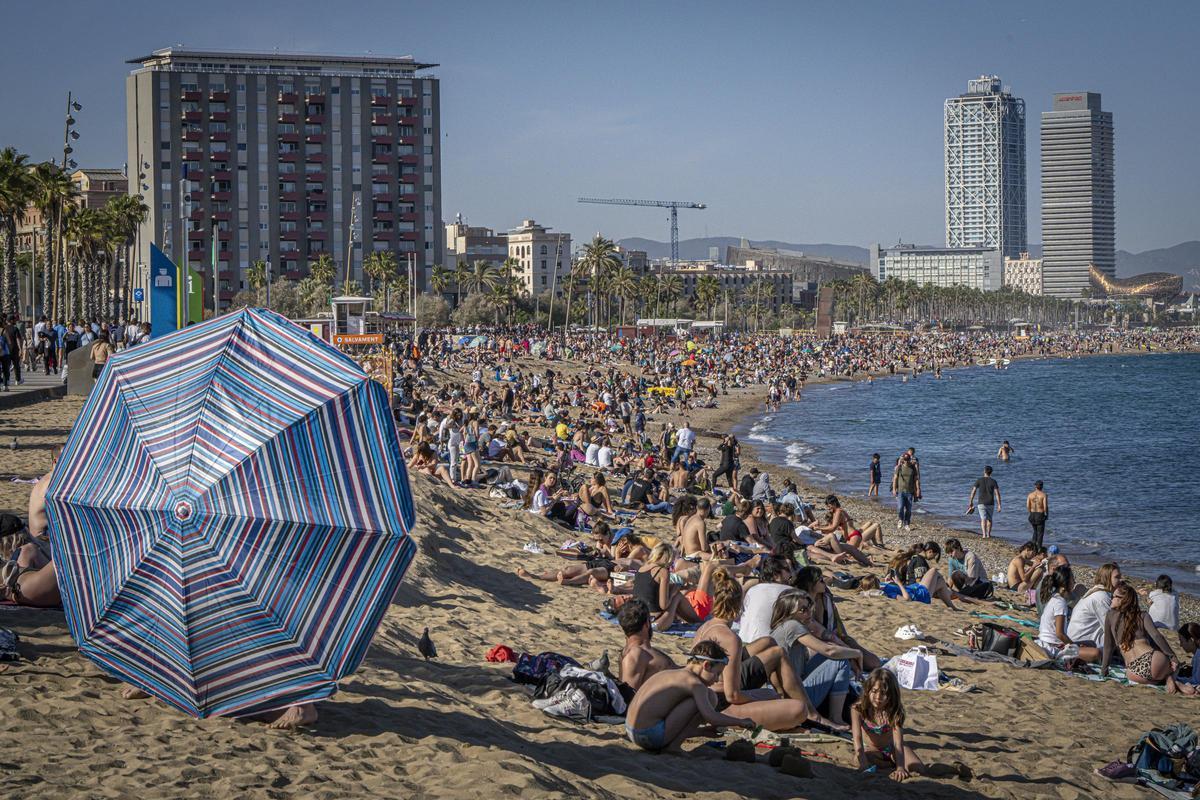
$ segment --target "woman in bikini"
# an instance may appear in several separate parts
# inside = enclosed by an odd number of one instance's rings
[[[841,508],[837,496],[830,495],[826,500],[827,513],[823,523],[814,523],[812,528],[818,540],[807,548],[810,559],[830,562],[836,564],[844,564],[853,559],[863,566],[875,566],[870,557],[865,555],[856,545],[838,536],[839,532],[844,534],[850,531],[848,514]]]
[[[1177,657],[1149,615],[1141,610],[1137,594],[1129,583],[1122,581],[1113,591],[1111,608],[1106,617],[1103,655],[1101,663],[1101,676],[1107,676],[1114,648],[1119,648],[1126,665],[1126,674],[1131,682],[1142,684],[1164,685],[1169,693],[1195,694],[1195,690],[1189,686],[1179,684],[1174,677],[1178,667]]]
[[[674,549],[666,543],[660,543],[653,548],[648,559],[635,574],[631,594],[645,602],[652,615],[652,624],[655,630],[666,631],[677,619],[686,624],[700,623],[708,616],[712,603],[709,587],[714,566],[713,562],[707,562],[697,570],[699,574],[696,589],[685,594],[682,588],[685,583],[682,575],[673,576],[671,566],[675,559]]]
[[[610,497],[607,490],[605,478],[602,472],[596,471],[588,483],[581,487],[578,494],[580,504],[578,509],[591,516],[597,516],[603,513],[612,516],[614,512]]]
[[[437,456],[430,444],[424,442],[417,446],[416,451],[406,466],[412,471],[422,473],[434,478],[440,478],[452,489],[457,488],[446,467],[441,465]]]

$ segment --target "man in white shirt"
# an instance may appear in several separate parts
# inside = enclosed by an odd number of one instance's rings
[[[1104,633],[1105,619],[1111,607],[1112,598],[1111,591],[1121,580],[1121,572],[1116,564],[1108,563],[1097,569],[1095,577],[1095,583],[1080,600],[1076,602],[1067,627],[1067,634],[1073,642],[1083,645],[1091,643],[1101,650],[1104,646]]]
[[[696,437],[694,431],[691,430],[689,421],[685,420],[683,426],[677,431],[676,438],[676,447],[672,457],[672,462],[679,460],[686,460],[694,445]]]
[[[595,467],[599,466],[598,455],[600,449],[600,445],[595,439],[588,444],[585,455],[585,465]]]
[[[601,469],[610,469],[613,465],[613,450],[608,440],[604,438],[597,453],[597,458],[598,464]]]
[[[764,560],[760,569],[761,581],[746,591],[743,601],[743,609],[739,624],[739,636],[745,644],[771,634],[771,620],[775,602],[782,593],[790,588],[791,570],[788,560],[777,556],[773,556]]]

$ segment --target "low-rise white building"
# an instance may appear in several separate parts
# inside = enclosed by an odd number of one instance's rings
[[[930,284],[941,287],[961,286],[988,291],[999,290],[1003,284],[1004,263],[999,250],[995,248],[971,247],[940,248],[901,244],[886,248],[874,243],[870,248],[871,270],[880,283],[892,277],[902,281],[912,281],[920,285]]]
[[[1018,259],[1006,258],[1004,262],[1003,285],[1030,295],[1041,296],[1043,292],[1043,260],[1030,258],[1028,252],[1022,252]]]
[[[533,219],[525,219],[520,226],[509,231],[507,235],[508,257],[516,260],[520,266],[514,274],[524,282],[525,289],[532,297],[554,289],[557,294],[562,294],[562,280],[570,270],[571,260],[571,236],[567,233],[553,233],[550,228],[537,224]]]

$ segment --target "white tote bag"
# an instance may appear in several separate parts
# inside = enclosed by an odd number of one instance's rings
[[[939,670],[936,656],[929,653],[926,647],[920,646],[911,649],[907,652],[890,660],[887,666],[896,676],[900,686],[907,689],[936,691],[939,687]]]

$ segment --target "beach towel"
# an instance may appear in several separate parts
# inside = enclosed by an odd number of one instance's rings
[[[700,625],[687,625],[676,622],[667,631],[655,630],[655,634],[678,636],[684,638],[693,638]],[[606,612],[600,612],[596,615],[601,619],[612,624],[619,624],[616,615]]]
[[[976,618],[992,620],[1003,620],[1015,623],[1026,627],[1035,628],[1039,627],[1038,623],[1032,621],[1019,618],[1006,614],[1000,615],[986,614],[981,612],[973,611],[969,614]]]

